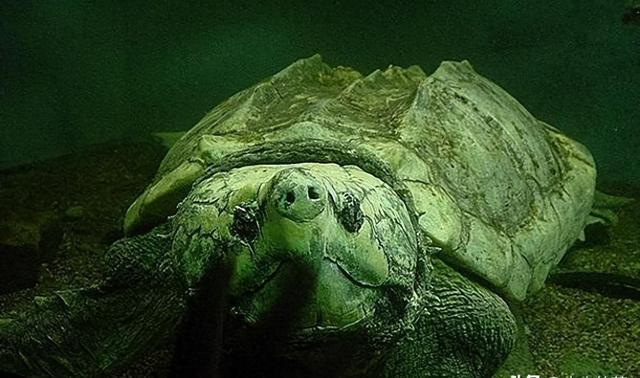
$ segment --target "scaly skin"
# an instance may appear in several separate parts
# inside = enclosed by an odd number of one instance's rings
[[[172,335],[185,309],[186,297],[183,284],[176,275],[168,259],[169,243],[166,224],[145,235],[119,241],[108,250],[107,259],[110,269],[104,282],[89,288],[60,291],[49,297],[38,297],[30,308],[17,314],[2,314],[0,326],[0,370],[31,376],[98,376],[128,364],[150,347]]]
[[[429,314],[420,318],[415,325],[396,346],[389,351],[378,370],[380,377],[400,377],[404,378],[435,377],[465,377],[474,378],[491,377],[506,358],[515,343],[517,330],[516,321],[506,302],[497,295],[481,285],[468,279],[442,262],[436,259],[432,273],[432,286],[429,293],[432,300],[425,304],[425,312]]]
[[[150,290],[144,287],[135,288],[137,284],[153,285],[154,280],[144,273],[145,281],[127,280],[133,287],[90,289],[65,292],[15,319],[10,326],[5,323],[0,325],[1,339],[0,370],[32,376],[99,376],[125,366],[146,351],[171,336],[185,310],[185,298],[177,296],[179,285],[174,286],[159,284]],[[379,351],[384,357],[364,376],[397,377],[489,377],[506,357],[515,340],[515,321],[504,301],[483,287],[470,281],[441,262],[436,262],[433,272],[433,286],[425,298],[431,303],[422,303],[417,312],[422,314],[387,351]],[[151,259],[156,257],[150,248],[159,243],[146,236],[127,240],[112,246],[111,254],[122,254],[123,259],[139,263],[141,253],[148,252]],[[74,300],[66,307],[61,298]],[[120,273],[131,272],[131,266]],[[153,261],[149,268],[157,266]]]
[[[355,167],[343,167],[333,164],[299,164],[244,167],[200,180],[169,222],[144,235],[118,241],[108,250],[106,281],[89,288],[56,292],[54,296],[35,301],[32,307],[16,315],[0,315],[0,370],[34,376],[96,376],[112,373],[177,334],[183,336],[177,347],[178,370],[182,375],[209,376],[220,370],[228,376],[329,376],[488,377],[506,356],[513,343],[515,325],[507,305],[499,296],[438,261],[432,270],[432,249],[418,241],[414,224],[404,204],[389,185]]]

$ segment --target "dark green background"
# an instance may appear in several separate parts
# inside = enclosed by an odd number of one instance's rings
[[[78,150],[90,144],[117,138],[140,138],[152,131],[189,129],[214,104],[299,59],[319,52],[329,64],[353,66],[365,73],[392,64],[403,66],[418,64],[431,73],[443,59],[468,59],[480,73],[497,82],[523,103],[534,115],[556,126],[588,146],[595,155],[603,180],[640,183],[640,139],[637,128],[640,117],[640,27],[621,24],[625,0],[549,1],[464,0],[453,1],[387,2],[321,1],[315,2],[231,1],[227,2],[163,1],[4,1],[0,5],[0,166],[8,166]]]

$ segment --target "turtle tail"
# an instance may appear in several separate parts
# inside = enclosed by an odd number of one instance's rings
[[[596,189],[594,196],[594,201],[587,225],[599,223],[609,226],[616,225],[619,219],[617,214],[620,209],[634,202],[636,199],[619,196],[610,195],[597,190]]]
[[[600,191],[596,190],[594,194],[593,204],[584,228],[577,240],[589,244],[606,244],[609,240],[609,228],[616,225],[619,221],[618,213],[621,209],[635,201],[635,199],[626,197],[609,195]]]
[[[548,282],[567,287],[575,288],[599,293],[610,297],[640,300],[640,266],[637,262],[635,249],[628,246],[637,245],[640,234],[631,230],[635,229],[638,222],[633,215],[637,210],[630,208],[640,206],[636,199],[609,195],[596,190],[592,211],[584,231],[585,237],[580,244],[570,250],[548,278]]]

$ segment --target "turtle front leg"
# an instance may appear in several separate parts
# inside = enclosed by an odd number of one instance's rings
[[[379,370],[382,377],[448,377],[471,378],[490,377],[505,360],[514,345],[517,332],[516,321],[508,306],[499,296],[477,283],[473,282],[442,262],[435,260],[432,280],[433,294],[426,305],[426,311],[417,322],[413,330],[391,350],[383,360],[383,366]]]
[[[157,229],[148,234],[120,241],[114,244],[107,253],[108,264],[111,268],[104,282],[93,287],[60,291],[46,297],[36,297],[31,306],[6,314],[0,314],[0,371],[33,376],[97,376],[113,370],[131,361],[173,333],[185,309],[185,297],[180,282],[164,262],[171,241]]]

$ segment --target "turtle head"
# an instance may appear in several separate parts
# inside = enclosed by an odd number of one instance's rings
[[[416,267],[417,245],[415,230],[405,204],[391,187],[357,167],[328,164],[304,163],[305,164],[251,166],[215,174],[197,183],[174,217],[174,250],[190,284],[194,285],[212,264],[221,262],[231,268],[228,290],[231,316],[248,326],[283,325],[292,333],[310,335],[354,329],[372,319],[381,311],[402,311],[412,290]]]

